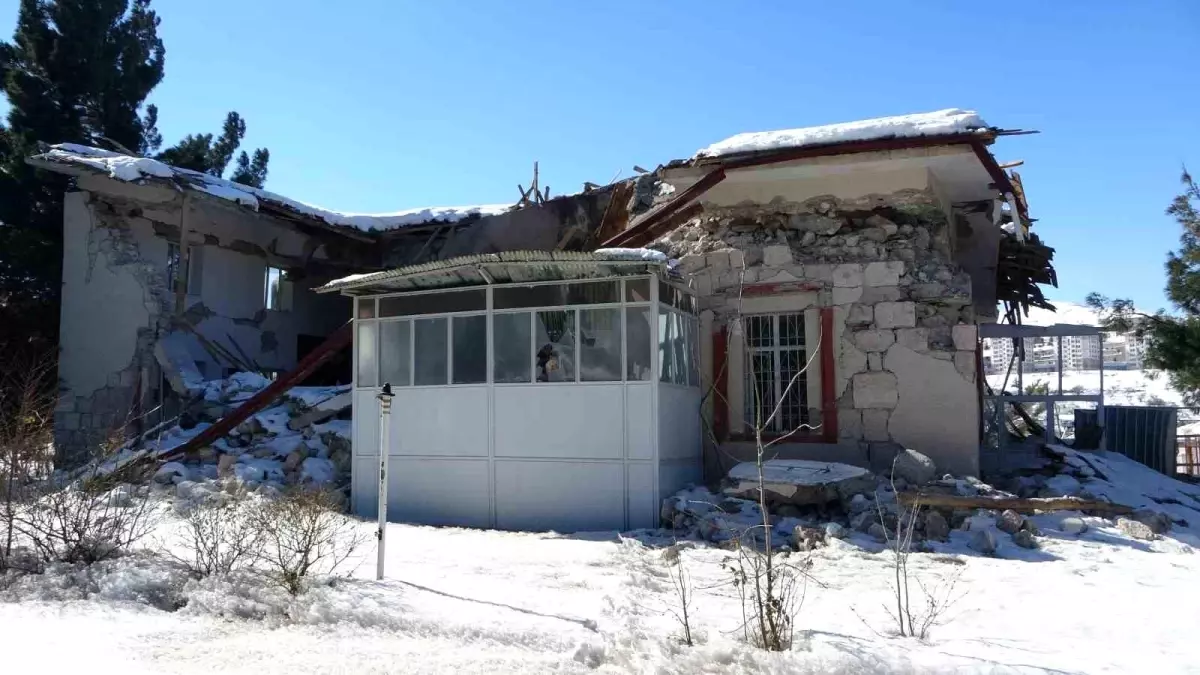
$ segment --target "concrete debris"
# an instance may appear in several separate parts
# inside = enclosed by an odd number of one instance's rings
[[[1012,533],[1012,537],[1013,541],[1016,545],[1026,549],[1037,549],[1039,545],[1031,530],[1023,529]]]
[[[1117,518],[1116,523],[1119,532],[1134,539],[1150,541],[1161,537],[1153,531],[1150,526],[1138,521],[1126,518]]]
[[[850,501],[854,495],[875,488],[876,478],[868,469],[832,462],[820,462],[800,460],[771,460],[763,463],[764,481],[763,488],[769,502],[780,504],[816,505],[839,501]],[[753,463],[746,462],[737,465],[728,473],[732,484],[727,490],[728,494],[749,499],[757,499],[759,490],[757,466]]]
[[[984,555],[990,556],[995,554],[998,547],[998,543],[994,533],[989,529],[981,529],[973,532],[969,543],[970,548]]]
[[[1002,512],[998,517],[996,521],[996,527],[1001,531],[1011,535],[1021,531],[1025,523],[1025,518],[1015,511],[1010,509]]]
[[[811,551],[826,545],[826,531],[821,528],[802,526],[798,526],[793,530],[792,543],[796,550],[801,551]]]
[[[1070,535],[1079,535],[1087,532],[1088,526],[1082,518],[1076,517],[1067,517],[1062,519],[1059,529],[1063,532]]]
[[[925,535],[928,539],[940,541],[946,541],[949,536],[950,528],[944,516],[939,512],[935,510],[930,510],[925,513],[923,526]]]

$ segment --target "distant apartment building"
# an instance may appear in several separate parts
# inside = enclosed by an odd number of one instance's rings
[[[1103,342],[1095,336],[1068,336],[1062,338],[1062,362],[1064,371],[1099,369],[1102,358],[1105,368],[1134,370],[1143,368],[1146,346],[1146,341],[1131,334],[1106,333]],[[1042,337],[1024,339],[1024,370],[1028,372],[1049,371],[1056,370],[1058,347],[1056,338]],[[1014,345],[1011,339],[984,339],[983,351],[985,372],[991,373],[1004,373],[1011,363],[1015,373]]]

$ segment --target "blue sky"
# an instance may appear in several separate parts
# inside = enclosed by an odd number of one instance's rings
[[[150,99],[160,107],[160,128],[168,142],[190,132],[217,131],[226,111],[235,108],[248,120],[247,146],[267,146],[273,152],[268,189],[338,210],[373,212],[415,207],[516,201],[518,183],[528,184],[534,159],[553,194],[578,191],[585,181],[604,183],[638,164],[649,168],[737,132],[812,125],[950,107],[975,108],[994,126],[1041,130],[1039,135],[1001,139],[993,149],[1001,160],[1026,160],[1021,170],[1040,235],[1056,248],[1060,286],[1050,297],[1078,301],[1091,290],[1131,298],[1150,309],[1163,305],[1163,255],[1177,244],[1178,227],[1164,214],[1185,161],[1200,172],[1200,39],[1200,4],[1193,0],[1060,2],[1014,0],[993,7],[948,0],[853,2],[441,2],[286,0],[155,0],[167,49],[166,77]],[[18,2],[2,0],[0,29],[9,34]]]

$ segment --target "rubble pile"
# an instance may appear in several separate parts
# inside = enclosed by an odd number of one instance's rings
[[[219,479],[237,484],[245,490],[271,492],[298,485],[346,488],[349,482],[351,459],[350,387],[294,387],[271,406],[253,415],[224,437],[188,456],[160,465],[152,478],[153,484],[189,492],[195,489],[195,484]],[[230,413],[256,393],[271,383],[265,377],[249,373],[237,373],[226,379],[206,382],[197,391],[174,426],[144,440],[140,446],[127,449],[126,454],[142,453],[167,454]]]
[[[773,459],[763,464],[763,484],[773,545],[804,551],[827,545],[834,539],[858,538],[859,542],[889,545],[911,528],[912,550],[934,550],[958,531],[969,549],[983,555],[997,555],[1003,548],[1039,549],[1044,527],[1051,527],[1057,536],[1080,536],[1089,530],[1089,525],[1114,527],[1129,538],[1148,540],[1159,538],[1173,526],[1188,523],[1167,509],[1173,497],[1160,504],[1150,497],[1140,502],[1131,494],[1120,494],[1124,501],[1115,498],[1105,476],[1111,453],[1082,453],[1055,446],[1046,450],[1050,459],[1039,473],[1010,477],[1003,482],[1006,491],[972,477],[938,476],[930,458],[912,450],[904,451],[886,474],[875,474],[861,468],[839,463]],[[663,501],[661,516],[664,526],[713,543],[754,542],[761,545],[765,539],[758,490],[758,468],[753,462],[735,465],[716,493],[701,486],[685,490]],[[897,493],[918,494],[933,502],[936,495],[994,499],[1077,497],[1130,505],[1134,513],[1110,521],[1070,511],[1048,516],[1032,516],[1009,509],[961,508],[921,504],[916,509],[902,504]],[[1191,507],[1200,518],[1200,488]]]

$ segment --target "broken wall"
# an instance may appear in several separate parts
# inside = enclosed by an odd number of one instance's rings
[[[167,189],[86,178],[79,185],[94,189],[67,193],[64,200],[64,254],[59,371],[61,391],[55,421],[58,460],[68,462],[132,420],[131,432],[153,424],[156,419],[140,420],[140,413],[156,408],[165,393],[155,349],[168,338],[177,344],[157,355],[191,356],[201,378],[221,378],[232,365],[204,348],[195,336],[176,330],[172,336],[175,295],[168,282],[168,247],[180,238],[181,196]],[[206,339],[266,369],[289,370],[297,362],[297,335],[327,335],[350,317],[350,300],[337,296],[319,296],[307,289],[327,280],[316,276],[287,284],[282,311],[264,308],[266,266],[285,267],[323,261],[326,254],[316,241],[270,219],[192,197],[188,221],[191,266],[184,318]]]
[[[788,200],[807,189],[759,184],[740,192],[736,182],[705,204],[703,214],[658,242],[689,274],[715,329],[729,325],[728,404],[732,439],[751,431],[744,423],[744,354],[736,316],[763,313],[804,313],[807,349],[816,349],[820,341],[834,341],[835,373],[819,373],[818,358],[810,365],[808,399],[810,418],[820,425],[820,379],[834,377],[841,461],[868,464],[893,451],[895,442],[931,456],[942,470],[963,474],[978,472],[975,315],[969,274],[955,261],[946,206],[935,195],[924,174],[915,172],[862,183],[872,187],[908,185],[887,193],[855,193],[855,177],[842,177],[838,193]],[[806,458],[814,451],[826,460],[840,452],[827,446],[791,443],[778,446],[787,457]],[[834,336],[820,335],[819,309],[833,308]],[[711,351],[711,339],[702,341],[702,347]]]

